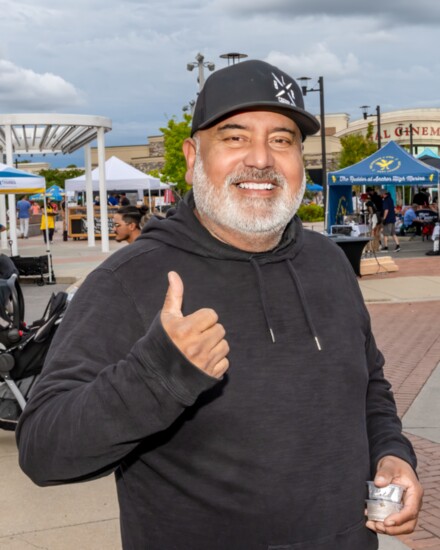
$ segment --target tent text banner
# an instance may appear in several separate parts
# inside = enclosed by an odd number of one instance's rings
[[[327,179],[329,190],[327,225],[327,230],[341,219],[344,213],[348,214],[352,213],[352,185],[377,187],[389,185],[395,186],[399,185],[426,186],[438,185],[440,171],[419,161],[394,142],[390,141],[383,147],[368,157],[353,165],[335,172],[329,172]]]

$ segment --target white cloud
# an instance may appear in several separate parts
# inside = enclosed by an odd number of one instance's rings
[[[4,112],[9,109],[15,110],[34,111],[38,112],[43,110],[54,111],[59,108],[75,107],[83,103],[80,92],[76,90],[74,86],[58,76],[50,73],[39,74],[30,69],[21,68],[6,60],[0,60],[0,99]]]
[[[352,53],[347,53],[343,59],[339,58],[335,53],[331,52],[325,44],[317,44],[308,51],[304,52],[299,55],[292,54],[288,54],[277,51],[270,52],[265,60],[270,63],[281,67],[296,78],[305,75],[317,75],[326,74],[326,76],[331,78],[348,77],[359,74],[360,68],[359,59]]]

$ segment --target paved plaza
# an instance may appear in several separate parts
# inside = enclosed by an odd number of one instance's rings
[[[373,329],[379,346],[386,358],[385,374],[392,384],[405,432],[415,446],[419,461],[419,475],[425,490],[424,503],[417,532],[401,538],[380,537],[380,550],[430,549],[440,550],[440,286],[440,256],[425,256],[424,251],[431,247],[430,243],[419,243],[419,249],[413,254],[391,255],[400,270],[389,273],[366,276],[359,280],[372,320]],[[112,477],[81,484],[40,489],[30,482],[18,467],[14,434],[0,430],[0,459],[3,475],[0,479],[0,550],[33,550],[38,547],[47,550],[120,550],[118,511],[114,481]],[[86,241],[62,241],[62,233],[56,233],[52,253],[57,285],[40,287],[32,284],[23,284],[27,308],[26,318],[30,322],[40,314],[51,292],[72,285],[105,259],[109,253],[101,253],[99,240],[94,248],[88,247]],[[19,254],[23,256],[45,255],[45,249],[40,236],[19,242]],[[125,245],[110,241],[110,253]]]

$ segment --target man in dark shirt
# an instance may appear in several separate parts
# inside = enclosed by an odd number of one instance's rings
[[[395,536],[413,531],[423,495],[414,470],[416,463],[410,442],[403,436],[390,386],[382,374],[384,361],[375,344],[369,317],[353,272],[341,250],[328,237],[304,229],[296,213],[305,190],[302,140],[319,130],[317,119],[305,111],[300,87],[286,72],[261,61],[245,61],[212,73],[199,94],[192,121],[192,134],[182,145],[187,164],[186,181],[194,187],[167,220],[151,219],[135,242],[113,254],[85,280],[72,301],[56,335],[41,376],[17,428],[21,467],[40,485],[82,481],[116,471],[123,545],[126,550],[290,550],[377,550],[375,531]],[[405,487],[404,508],[381,521],[365,518],[366,479],[373,479],[379,489],[394,481]]]
[[[429,196],[426,192],[424,188],[418,190],[418,192],[414,195],[412,203],[420,206],[427,207],[429,206]]]
[[[383,207],[383,240],[384,246],[382,247],[382,251],[388,251],[388,237],[392,237],[395,243],[395,252],[399,252],[401,248],[398,238],[395,231],[395,225],[396,219],[394,202],[391,196],[385,188],[383,191],[382,189]]]

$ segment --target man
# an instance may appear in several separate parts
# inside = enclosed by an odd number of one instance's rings
[[[382,222],[383,226],[383,239],[384,245],[381,250],[384,251],[388,251],[388,238],[392,237],[395,243],[395,247],[394,251],[398,253],[401,249],[398,237],[397,237],[395,229],[396,218],[394,202],[389,192],[385,189],[382,190],[383,210],[383,218]]]
[[[36,483],[44,485],[87,480],[115,471],[120,505],[122,538],[125,549],[173,550],[376,550],[376,531],[397,535],[414,530],[423,492],[414,473],[415,458],[411,445],[402,434],[389,384],[383,379],[383,359],[374,342],[367,313],[353,271],[341,250],[325,236],[304,230],[298,217],[292,218],[301,202],[305,185],[301,140],[319,130],[317,120],[305,111],[301,91],[291,76],[262,61],[246,61],[212,73],[199,95],[192,123],[192,137],[184,142],[188,181],[195,191],[182,200],[175,214],[164,220],[150,220],[135,243],[113,255],[88,277],[76,294],[58,330],[43,373],[24,412],[17,434],[22,467]],[[394,482],[405,486],[405,509],[381,522],[365,520],[366,481],[372,477],[380,488]]]
[[[18,201],[16,205],[17,213],[20,225],[21,238],[28,238],[31,204],[26,195],[22,197],[22,199]]]
[[[119,203],[118,199],[116,197],[112,192],[108,197],[108,205],[111,206],[117,206]]]
[[[121,193],[120,195],[119,202],[120,206],[126,206],[130,205],[130,202],[127,196],[126,197],[126,193]]]
[[[113,217],[113,224],[116,242],[121,242],[125,241],[130,244],[141,234],[141,224],[147,211],[146,207],[125,206],[119,208]]]
[[[401,235],[404,235],[406,230],[410,228],[415,228],[417,237],[422,235],[423,221],[417,217],[417,212],[419,208],[419,205],[414,203],[405,211],[403,220],[403,224],[401,228]]]
[[[426,190],[425,188],[419,188],[417,192],[417,193],[414,194],[412,203],[419,205],[418,206],[429,208],[429,195]]]

